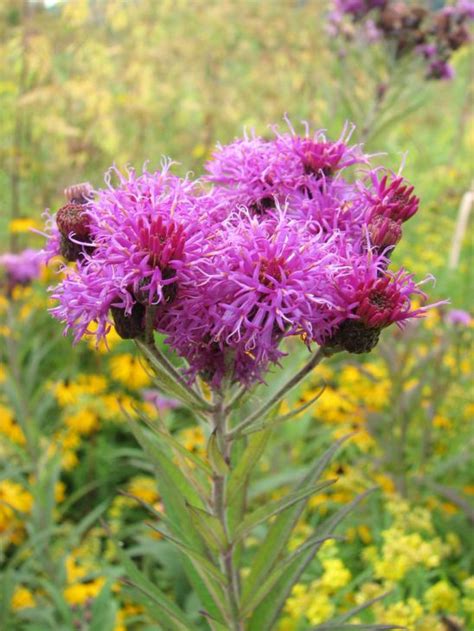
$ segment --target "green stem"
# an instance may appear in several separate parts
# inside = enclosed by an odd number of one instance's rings
[[[215,472],[213,478],[213,511],[215,516],[220,521],[228,543],[227,548],[220,553],[220,561],[221,569],[227,579],[227,597],[231,611],[232,619],[232,631],[244,631],[244,624],[240,617],[240,600],[239,573],[234,561],[235,544],[231,540],[228,521],[228,508],[226,504],[226,488],[229,475]],[[225,440],[229,415],[222,394],[218,393],[215,397],[215,405],[212,419],[218,447],[225,462],[231,468],[231,459],[232,441]]]
[[[305,364],[301,370],[282,386],[274,396],[255,412],[245,419],[233,429],[226,434],[226,440],[231,441],[242,433],[242,431],[264,416],[294,388],[321,362],[323,358],[328,356],[333,353],[321,346],[313,356],[310,361]]]

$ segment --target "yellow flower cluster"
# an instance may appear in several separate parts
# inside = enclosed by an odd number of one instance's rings
[[[0,404],[0,434],[4,436],[17,445],[25,445],[26,441],[24,433],[16,421],[15,421],[13,413],[6,407]]]
[[[335,594],[349,583],[352,577],[349,570],[339,558],[332,557],[322,559],[323,572],[320,578],[315,580],[308,584],[299,583],[295,585],[285,607],[285,614],[280,626],[280,631],[286,631],[297,630],[300,619],[305,619],[312,625],[321,623],[330,619],[336,610],[333,598]],[[334,549],[330,544],[329,548]]]
[[[20,484],[11,480],[0,480],[0,540],[4,539],[14,544],[20,543],[23,539],[25,522],[23,521],[23,517],[31,512],[33,505],[33,495]]]

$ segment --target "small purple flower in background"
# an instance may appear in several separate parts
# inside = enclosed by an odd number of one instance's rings
[[[43,256],[41,251],[30,249],[26,249],[19,253],[6,253],[0,256],[0,268],[4,268],[6,277],[7,295],[17,285],[28,285],[34,280],[39,277],[43,261]]]
[[[158,390],[149,389],[142,391],[143,400],[154,405],[159,413],[165,412],[176,408],[180,406],[180,402],[174,399],[165,396]]]
[[[458,325],[464,327],[470,326],[472,321],[472,316],[466,311],[458,309],[451,309],[445,314],[444,319],[448,323],[454,325]]]
[[[454,69],[450,65],[449,63],[443,60],[436,60],[429,64],[427,75],[427,79],[433,79],[448,80],[452,79],[455,75]]]
[[[460,0],[455,4],[446,6],[440,10],[434,11],[423,6],[397,0],[333,0],[333,9],[328,16],[328,31],[331,37],[339,36],[346,41],[354,40],[357,36],[363,43],[386,42],[388,55],[395,54],[395,60],[413,53],[420,55],[427,62],[426,79],[444,80],[453,79],[454,71],[449,62],[452,52],[467,44],[471,40],[466,24],[474,18],[474,2],[470,0]]]

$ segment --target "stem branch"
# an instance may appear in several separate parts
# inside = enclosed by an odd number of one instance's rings
[[[263,417],[296,386],[321,362],[323,358],[329,356],[328,350],[321,346],[313,356],[310,361],[305,364],[301,370],[282,386],[274,396],[255,412],[245,419],[231,431],[226,434],[226,440],[230,441],[241,434],[242,431],[251,425],[261,417]]]

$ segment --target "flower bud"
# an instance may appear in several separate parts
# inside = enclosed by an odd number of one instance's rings
[[[89,218],[85,212],[85,206],[93,188],[87,183],[81,183],[65,189],[64,193],[67,200],[66,204],[58,210],[56,217],[56,222],[61,236],[60,245],[61,254],[67,260],[71,262],[76,261],[81,257],[84,251],[92,250],[91,246],[84,245],[90,242]],[[70,239],[72,234],[74,240]]]
[[[325,344],[326,348],[337,350],[344,350],[351,353],[360,354],[370,352],[377,344],[379,339],[381,328],[368,326],[360,320],[348,319],[340,324],[337,330]]]
[[[139,303],[136,303],[132,308],[131,313],[127,314],[123,308],[112,306],[110,309],[116,330],[119,336],[123,339],[134,339],[139,337],[143,334],[145,327],[144,328],[145,307]]]
[[[389,247],[394,247],[400,240],[402,236],[402,231],[401,222],[381,215],[377,215],[368,223],[368,228],[371,244],[379,250],[383,250]]]

